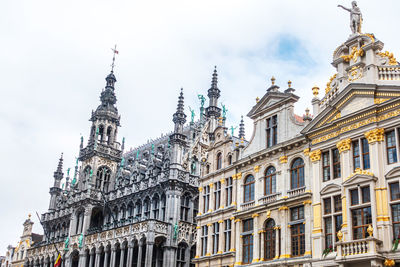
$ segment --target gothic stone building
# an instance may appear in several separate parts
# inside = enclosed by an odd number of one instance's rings
[[[213,77],[213,85],[208,93],[210,104],[207,108],[201,107],[201,120],[194,122],[193,117],[190,125],[185,127],[184,98],[181,90],[176,111],[173,116],[174,128],[173,132],[131,151],[124,153],[124,139],[121,144],[116,140],[121,118],[116,107],[115,85],[116,79],[112,71],[106,78],[106,86],[100,97],[101,103],[90,117],[91,125],[89,138],[86,147],[81,140],[79,157],[72,177],[68,174],[64,177],[62,156],[54,176],[54,185],[50,190],[50,203],[48,211],[40,216],[47,235],[44,240],[29,250],[25,266],[52,266],[57,256],[57,250],[61,252],[63,261],[62,265],[66,267],[98,267],[151,266],[155,267],[168,266],[192,266],[191,259],[195,256],[196,244],[195,218],[198,205],[198,180],[200,173],[200,157],[205,153],[199,142],[209,127],[215,127],[217,119],[220,115],[220,109],[217,105],[219,91],[216,87],[217,74],[215,69]],[[60,185],[65,180],[65,186]]]

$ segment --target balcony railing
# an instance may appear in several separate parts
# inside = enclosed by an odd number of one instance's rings
[[[267,204],[272,202],[277,201],[279,195],[281,195],[281,193],[274,193],[266,196],[264,196],[259,199],[259,203],[262,204]]]
[[[251,201],[249,202],[243,203],[240,205],[242,210],[245,210],[250,208],[254,206],[255,206],[255,201]]]
[[[351,257],[359,257],[359,255],[363,255],[361,256],[368,255],[372,255],[377,254],[377,247],[383,242],[373,237],[368,237],[370,238],[348,241],[342,242],[338,242],[337,245],[337,259],[340,259],[344,257],[348,258]]]
[[[400,80],[400,69],[399,67],[391,66],[389,67],[378,67],[378,70],[379,80]]]
[[[289,197],[292,197],[305,193],[305,191],[306,187],[304,186],[299,188],[288,190],[287,192]]]

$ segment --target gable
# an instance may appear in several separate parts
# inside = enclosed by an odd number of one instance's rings
[[[348,179],[341,184],[346,187],[354,185],[369,183],[372,181],[376,181],[377,179],[372,173],[365,171],[361,171],[363,172],[355,174],[353,173]]]
[[[388,172],[385,176],[386,180],[387,179],[399,178],[400,176],[400,167],[395,167],[397,168],[394,168]]]
[[[247,115],[249,117],[253,119],[255,117],[271,109],[278,107],[283,104],[283,102],[291,100],[293,101],[297,101],[299,97],[298,97],[293,94],[288,94],[280,92],[267,92],[259,102],[254,106],[253,107]]]

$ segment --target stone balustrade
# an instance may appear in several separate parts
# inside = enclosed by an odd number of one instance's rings
[[[287,191],[288,195],[288,197],[294,197],[299,195],[305,193],[305,191],[306,187],[304,186],[305,187],[295,188],[297,189],[292,189]]]
[[[251,202],[242,203],[240,206],[242,210],[246,210],[250,208],[255,206],[255,201],[249,201]]]
[[[400,67],[388,67],[384,66],[386,67],[379,67],[378,70],[379,80],[400,80]]]
[[[355,257],[374,255],[378,254],[378,253],[377,249],[382,242],[376,238],[370,237],[369,238],[340,242],[337,243],[337,259],[339,260],[344,258],[345,257],[348,259],[352,257],[357,258]]]
[[[274,193],[266,196],[264,196],[259,199],[259,203],[262,204],[267,204],[278,200],[278,197],[282,194],[280,193]]]

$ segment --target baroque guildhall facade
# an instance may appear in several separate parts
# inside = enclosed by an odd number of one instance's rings
[[[187,126],[182,91],[179,96],[177,110],[173,116],[174,132],[124,153],[124,139],[121,144],[116,140],[120,119],[116,106],[115,85],[116,79],[112,70],[106,79],[106,86],[100,95],[101,103],[91,116],[90,133],[86,147],[81,139],[80,152],[73,175],[64,177],[62,157],[54,175],[54,185],[50,190],[50,207],[42,216],[46,237],[29,249],[24,266],[48,266],[54,263],[58,251],[62,253],[64,267],[183,266],[282,266],[293,267],[324,266],[394,266],[400,257],[397,245],[400,240],[400,65],[391,53],[383,50],[384,44],[372,34],[361,32],[361,12],[354,1],[351,9],[343,8],[350,12],[352,34],[332,53],[335,72],[328,82],[321,98],[318,86],[313,88],[313,116],[308,109],[302,117],[294,114],[294,107],[299,98],[290,80],[286,89],[280,89],[273,78],[265,93],[248,112],[248,117],[253,120],[253,135],[246,141],[243,119],[240,124],[238,137],[234,136],[234,128],[226,128],[226,108],[218,103],[221,91],[218,87],[216,69],[213,74],[211,87],[208,91],[209,105],[204,109],[205,98],[201,96],[200,120],[194,121],[193,111],[191,121]]]

